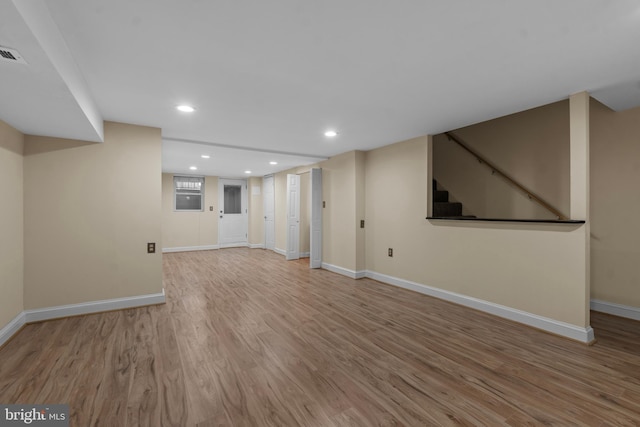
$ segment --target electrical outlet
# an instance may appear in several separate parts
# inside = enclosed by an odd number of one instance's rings
[[[365,228],[365,220],[360,220],[360,228]]]
[[[326,203],[324,200],[322,203],[322,207],[325,208],[326,208]]]
[[[213,211],[213,206],[210,206],[209,209],[211,211]]]
[[[156,244],[153,242],[149,242],[151,243],[147,243],[147,253],[155,253],[156,249]]]
[[[393,248],[389,248],[388,251],[388,255],[389,257],[393,257]]]

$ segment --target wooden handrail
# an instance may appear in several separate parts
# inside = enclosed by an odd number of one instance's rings
[[[490,162],[485,159],[479,154],[472,149],[458,137],[451,132],[445,132],[445,135],[451,140],[455,142],[466,151],[472,155],[482,164],[484,164],[492,170],[492,172],[498,173],[501,176],[512,185],[517,188],[522,192],[526,194],[529,199],[534,201],[555,215],[559,220],[567,220],[568,218],[552,206],[547,202],[525,187],[517,182]]]

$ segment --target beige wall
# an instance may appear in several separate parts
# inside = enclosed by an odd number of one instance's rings
[[[218,245],[218,177],[205,176],[204,195],[204,212],[176,212],[174,208],[174,187],[173,180],[174,174],[162,174],[162,248],[194,247]],[[214,210],[209,210],[212,205]]]
[[[23,297],[24,287],[23,273],[24,267],[23,238],[23,164],[24,136],[19,132],[4,122],[0,120],[0,179],[1,183],[0,190],[0,330],[24,309]]]
[[[466,295],[583,327],[586,318],[584,270],[585,238],[584,226],[463,223],[425,220],[427,209],[427,185],[428,136],[369,151],[366,157],[366,262],[368,270]],[[394,258],[387,257],[387,248],[394,248]]]
[[[569,179],[569,101],[562,101],[453,131],[472,149],[568,217],[570,200]],[[434,136],[433,154],[433,177],[452,194],[454,199],[463,203],[464,213],[486,218],[522,218],[555,219],[554,215],[508,183],[498,175],[492,175],[491,170],[477,161],[474,157],[443,135]]]
[[[300,197],[300,252],[306,254],[310,252],[310,226],[311,204],[311,185],[310,172],[299,173],[300,179],[300,190],[301,188]]]
[[[360,221],[365,220],[366,206],[366,153],[362,151],[355,151],[355,216],[356,252],[356,271],[362,271],[366,270],[366,229],[360,227]]]
[[[282,252],[286,251],[286,199],[287,173],[294,173],[291,171],[285,171],[274,174],[274,207],[275,245],[275,249]]]
[[[323,262],[332,265],[353,271],[357,271],[358,265],[356,254],[357,250],[356,207],[356,173],[357,155],[354,150],[331,158],[318,164],[322,168],[323,194],[323,199],[326,203],[323,213]]]
[[[251,245],[264,245],[264,208],[262,190],[262,177],[251,177],[248,181],[248,201],[249,205],[248,232],[248,243]],[[254,194],[254,189],[257,188],[256,190],[260,194]]]
[[[591,103],[591,169],[591,298],[640,308],[640,244],[640,228],[637,224],[640,213],[640,107],[622,112],[614,112],[592,98]]]
[[[162,203],[163,207],[162,222],[163,248],[184,248],[209,247],[218,245],[218,227],[219,209],[218,205],[219,177],[205,176],[205,198],[204,202],[205,210],[201,212],[175,212],[174,207],[174,193],[173,180],[174,174],[163,174],[162,189]],[[264,226],[262,188],[262,177],[252,177],[247,180],[248,222],[248,245],[259,245],[264,244]],[[256,185],[260,190],[260,194],[253,194],[253,189]],[[209,209],[213,205],[213,212]]]
[[[100,144],[44,137],[26,136],[25,141],[24,180],[24,198],[25,308],[30,309],[162,292],[161,238],[161,129],[115,123],[105,122],[105,142]],[[157,242],[156,254],[146,254],[146,242]]]

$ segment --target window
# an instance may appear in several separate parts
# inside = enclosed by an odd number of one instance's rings
[[[175,210],[178,211],[203,211],[204,178],[200,177],[192,177],[174,176]]]
[[[228,185],[224,184],[224,214],[241,214],[241,198],[242,190],[241,185]]]

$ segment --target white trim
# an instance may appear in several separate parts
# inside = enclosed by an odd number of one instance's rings
[[[310,225],[309,229],[310,241],[310,268],[321,268],[322,262],[322,235],[323,226],[322,219],[323,215],[322,200],[322,168],[312,168],[310,172],[311,186],[310,209]]]
[[[244,178],[228,178],[218,177],[218,206],[220,209],[220,219],[217,223],[218,227],[218,244],[220,248],[241,247],[248,247],[248,232],[249,228],[248,211],[248,179]],[[241,190],[241,203],[239,216],[241,216],[242,228],[245,232],[245,239],[233,239],[226,237],[223,229],[229,228],[224,226],[225,221],[223,217],[224,203],[224,190],[226,185],[233,186],[240,186]]]
[[[590,305],[590,307],[592,310],[617,316],[631,319],[640,321],[640,308],[613,303],[600,300],[592,299]]]
[[[363,270],[361,271],[356,271],[348,269],[338,266],[322,262],[321,267],[322,268],[335,273],[340,274],[353,279],[358,279],[366,277],[367,272]]]
[[[223,248],[244,247],[248,247],[254,249],[264,249],[265,247],[263,243],[259,244],[237,243],[233,243],[233,244],[213,245],[193,246],[183,247],[163,248],[162,251],[164,253],[181,252],[196,251],[211,250],[215,250]]]
[[[65,317],[95,313],[107,311],[118,310],[165,303],[165,294],[163,289],[161,293],[143,295],[105,300],[92,301],[83,303],[49,307],[40,309],[26,310],[23,313],[25,317],[25,322],[28,323]]]
[[[240,243],[235,243],[221,244],[217,246],[221,249],[224,248],[247,247],[249,247],[249,244],[246,242],[242,242]]]
[[[20,313],[1,329],[0,330],[0,347],[4,344],[26,324],[24,311]]]
[[[173,212],[205,212],[205,176],[201,175],[187,175],[173,174]],[[193,178],[200,180],[201,186],[199,194],[192,193],[194,195],[198,195],[201,197],[200,202],[201,207],[198,209],[177,209],[177,195],[186,193],[180,193],[176,188],[176,178]]]
[[[274,248],[273,251],[277,253],[286,257],[286,251],[282,249],[278,248]]]
[[[310,252],[300,252],[300,258],[309,258],[310,256]]]
[[[181,247],[163,248],[162,251],[163,253],[180,252],[194,251],[211,250],[218,249],[221,247],[218,245],[205,245],[201,246],[195,246]]]
[[[285,235],[286,251],[285,259],[289,260],[296,260],[300,258],[300,227],[301,209],[300,205],[301,183],[300,175],[294,174],[286,174],[286,211],[285,215],[286,223]]]
[[[452,292],[371,271],[366,271],[366,277],[385,283],[414,291],[478,310],[549,332],[565,337],[586,343],[590,343],[594,341],[594,331],[590,326],[586,327],[581,327],[505,306]]]
[[[161,304],[166,303],[164,288],[161,293],[143,295],[105,300],[92,301],[84,303],[50,307],[23,311],[19,314],[0,330],[0,347],[6,342],[26,324],[36,322],[58,318],[131,308]]]

